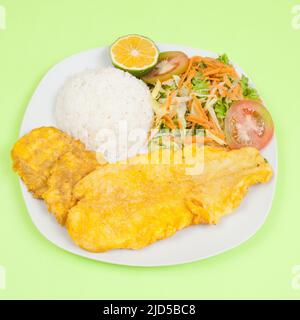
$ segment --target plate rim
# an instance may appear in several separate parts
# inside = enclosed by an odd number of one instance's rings
[[[27,212],[34,226],[44,238],[52,244],[66,252],[88,259],[104,263],[130,267],[140,267],[144,268],[151,267],[151,268],[164,267],[177,266],[204,260],[219,255],[237,248],[238,247],[247,242],[262,228],[270,214],[274,200],[277,186],[278,164],[278,144],[275,131],[272,139],[274,146],[274,159],[272,183],[269,188],[272,188],[272,194],[263,218],[259,225],[250,233],[248,233],[246,237],[240,240],[233,245],[226,246],[223,248],[212,253],[201,256],[203,257],[198,257],[187,259],[180,259],[182,261],[166,263],[148,263],[144,264],[123,262],[117,262],[104,258],[99,259],[89,254],[95,254],[88,251],[78,252],[72,249],[66,248],[49,238],[48,235],[42,232],[36,221],[30,211],[30,206],[26,196],[30,195],[32,198],[32,194],[27,189],[22,180],[18,177],[24,202],[25,202]],[[19,131],[19,138],[24,134],[25,118],[30,105],[38,89],[48,76],[54,69],[68,60],[84,54],[109,48],[109,46],[103,46],[101,47],[93,48],[81,51],[64,58],[53,65],[45,72],[35,88],[24,111]],[[169,47],[175,47],[179,50],[183,50],[186,49],[205,52],[212,56],[218,56],[215,52],[199,48],[191,47],[187,45],[163,43],[157,43],[158,47],[164,46]],[[232,61],[230,61],[233,65],[241,70],[249,79],[251,83],[255,86],[250,77],[243,70],[239,65]],[[37,201],[41,199],[33,199]],[[73,245],[77,248],[76,244]]]

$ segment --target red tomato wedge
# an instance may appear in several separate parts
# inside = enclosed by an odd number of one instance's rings
[[[233,104],[227,112],[225,120],[225,130],[226,140],[230,148],[237,149],[248,146],[258,148],[256,149],[261,149],[267,145],[273,136],[274,130],[273,120],[267,109],[263,106],[261,102],[252,100],[242,100]]]

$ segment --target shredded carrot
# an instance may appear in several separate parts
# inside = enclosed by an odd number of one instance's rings
[[[228,74],[224,74],[223,79],[226,85],[230,88],[232,88],[232,84],[227,75]]]
[[[170,108],[170,106],[172,102],[172,94],[168,94],[165,105],[166,110],[169,110]]]
[[[181,88],[183,84],[185,81],[185,80],[189,73],[193,63],[193,58],[190,58],[188,67],[186,71],[182,77],[181,77],[178,87]]]
[[[181,88],[187,77],[189,75],[192,68],[194,69],[193,63],[194,64],[196,62],[201,62],[202,58],[203,57],[198,56],[194,56],[190,58],[188,67],[186,71],[183,76],[182,76],[180,81],[178,87]]]
[[[219,78],[209,77],[209,80],[212,81],[220,82],[222,80]]]
[[[231,75],[232,77],[236,79],[237,77],[238,79],[238,76],[235,70],[232,66],[228,66],[227,71],[227,73]]]
[[[187,83],[188,85],[189,88],[191,86],[191,82],[193,78],[196,74],[196,69],[192,69],[188,75],[184,83],[184,84]]]
[[[187,121],[190,121],[200,125],[207,129],[211,129],[211,125],[210,122],[209,122],[202,118],[192,115],[189,115],[186,117]]]
[[[203,62],[207,65],[218,66],[220,66],[225,65],[216,59],[208,57],[204,57],[206,58],[202,58]]]
[[[206,121],[208,121],[208,118],[202,106],[200,101],[195,96],[193,97],[194,105],[195,109],[199,116],[200,116]]]
[[[221,69],[214,69],[206,68],[204,72],[202,73],[206,76],[208,76],[217,74],[221,72]]]
[[[216,67],[216,64],[211,61],[205,59],[204,61],[203,59],[204,64],[209,67],[213,67],[212,68]]]
[[[237,95],[238,95],[240,90],[240,86],[238,83],[235,88],[232,90],[232,94],[236,96]]]
[[[183,125],[180,119],[177,119],[179,129],[183,129]]]
[[[173,111],[169,112],[169,116],[170,116],[172,120],[177,113],[176,110],[171,110]]]
[[[164,117],[163,117],[167,126],[171,129],[172,129],[172,130],[176,128],[176,126],[173,121],[171,117],[168,115],[164,115]]]

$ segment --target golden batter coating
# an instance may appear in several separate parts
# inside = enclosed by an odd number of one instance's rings
[[[75,203],[72,194],[73,187],[79,180],[92,171],[99,165],[96,156],[96,152],[87,151],[82,143],[59,130],[52,127],[43,127],[33,130],[18,140],[12,151],[13,167],[25,183],[28,189],[33,193],[35,197],[44,199],[50,212],[52,212],[60,224],[64,224],[68,211]]]
[[[95,152],[92,152],[79,149],[81,150],[74,150],[66,153],[57,160],[50,171],[50,175],[47,181],[47,191],[43,195],[43,199],[44,199],[49,211],[53,213],[59,223],[63,225],[65,222],[69,209],[75,204],[75,200],[73,196],[73,188],[76,183],[85,176],[99,166]]]
[[[75,140],[68,135],[53,127],[41,127],[31,131],[18,140],[13,147],[11,154],[13,162],[13,168],[19,175],[27,187],[29,191],[31,191],[36,198],[42,198],[43,193],[47,190],[47,181],[52,167],[59,157],[69,151],[77,149],[84,149],[83,144],[77,140]]]
[[[94,252],[101,252],[117,248],[140,249],[154,242],[171,236],[179,230],[193,224],[216,224],[223,216],[232,212],[240,203],[251,185],[269,181],[272,175],[272,169],[256,148],[244,148],[237,150],[228,150],[206,146],[198,148],[194,145],[184,148],[183,152],[163,149],[142,155],[114,164],[100,164],[97,160],[96,153],[87,151],[81,142],[52,127],[43,127],[34,130],[22,137],[15,145],[12,151],[13,167],[36,198],[44,198],[48,208],[54,215],[59,223],[66,226],[69,233],[76,244],[85,249]]]
[[[129,164],[109,164],[94,171],[81,180],[75,187],[73,192],[78,202],[69,212],[66,224],[69,233],[77,245],[92,252],[100,252],[120,248],[139,249],[159,240],[169,237],[179,230],[192,224],[217,223],[222,216],[231,212],[238,206],[245,195],[248,187],[255,183],[266,182],[272,177],[272,171],[270,167],[256,149],[248,148],[230,151],[205,147],[203,151],[204,157],[199,157],[193,167],[203,167],[203,173],[187,171],[188,165],[145,164],[145,159],[149,156],[139,156],[129,160]],[[180,158],[177,151],[171,158]],[[185,157],[186,163],[194,163],[189,159]]]

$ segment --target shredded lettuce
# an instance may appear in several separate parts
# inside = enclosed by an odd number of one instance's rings
[[[162,99],[160,98],[164,99],[168,96],[167,95],[165,92],[161,92],[161,90],[159,94],[159,99]]]
[[[221,54],[223,55],[219,55],[218,59],[216,59],[224,63],[225,64],[229,64],[229,59],[227,55],[225,54]]]
[[[199,61],[201,62],[198,62],[198,65],[200,69],[204,69],[206,66],[206,65],[203,61]]]
[[[241,89],[242,87],[243,96],[250,99],[257,100],[259,99],[259,97],[258,93],[256,89],[249,86],[249,79],[244,75],[243,74],[240,81]]]
[[[153,89],[152,90],[151,94],[153,99],[157,99],[157,98],[159,95],[161,88],[161,82],[158,80],[157,80],[155,85]]]
[[[193,91],[199,94],[207,94],[209,90],[210,81],[209,83],[209,81],[205,79],[200,75],[201,76],[194,77],[191,81],[192,83],[192,87]]]
[[[229,109],[229,105],[228,104],[225,100],[226,99],[219,99],[214,106],[214,108],[217,118],[222,120],[223,119],[224,119],[228,109]]]
[[[174,80],[172,83],[168,84],[163,84],[162,87],[164,90],[169,91],[167,90],[174,91],[176,88],[177,90],[177,86]]]

